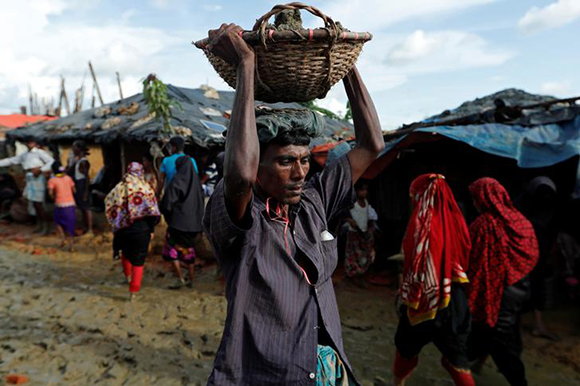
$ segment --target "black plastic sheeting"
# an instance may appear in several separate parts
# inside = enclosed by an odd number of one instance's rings
[[[78,139],[93,143],[107,144],[117,140],[147,142],[163,139],[164,131],[162,122],[148,116],[148,109],[142,94],[138,94],[100,107],[87,110],[56,120],[26,126],[7,132],[6,137],[9,142],[33,139],[41,143],[71,142]],[[205,97],[206,90],[184,88],[167,85],[169,97],[173,100],[179,102],[180,107],[173,107],[171,125],[177,129],[177,133],[191,138],[192,143],[202,148],[213,149],[223,147],[225,139],[220,130],[206,127],[201,120],[226,127],[230,120],[223,115],[232,109],[235,92],[231,91],[218,91],[219,99]],[[322,142],[354,134],[353,126],[347,122],[325,118],[325,124]],[[304,108],[296,103],[265,104],[275,108]],[[123,113],[124,110],[131,110],[131,114]],[[262,105],[265,103],[255,102]]]
[[[506,89],[490,95],[467,102],[452,110],[447,110],[442,113],[426,119],[418,124],[435,124],[446,125],[449,121],[453,125],[464,125],[488,123],[504,123],[513,125],[528,126],[543,125],[573,120],[580,112],[580,106],[556,103],[542,106],[544,104],[557,101],[555,97],[531,94],[519,89]],[[501,108],[495,104],[499,101],[504,104]]]

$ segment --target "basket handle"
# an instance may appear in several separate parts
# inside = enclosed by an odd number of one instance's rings
[[[260,39],[265,46],[266,38],[266,29],[269,18],[285,10],[294,10],[299,9],[308,11],[315,16],[319,17],[324,21],[325,25],[329,30],[333,39],[337,38],[339,34],[339,30],[334,20],[315,7],[298,2],[293,2],[286,4],[280,4],[273,7],[271,11],[258,19],[253,27],[253,31],[259,33]]]

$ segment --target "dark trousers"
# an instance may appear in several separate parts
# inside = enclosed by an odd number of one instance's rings
[[[471,316],[465,292],[460,285],[454,284],[452,288],[450,305],[437,313],[435,319],[422,322],[412,327],[406,314],[407,306],[401,306],[402,313],[395,337],[395,345],[402,358],[411,359],[417,356],[424,346],[432,342],[452,365],[460,369],[469,369],[469,364],[467,353],[467,344],[471,326]]]
[[[511,386],[526,386],[525,367],[521,358],[523,347],[520,329],[518,324],[513,325],[509,330],[493,328],[483,323],[478,323],[474,322],[472,325],[472,332],[469,342],[469,359],[474,360],[490,355],[501,373],[502,373]]]
[[[526,386],[525,366],[521,358],[523,350],[523,346],[520,325],[520,315],[525,303],[529,297],[530,280],[526,277],[515,284],[504,289],[499,314],[494,328],[482,322],[473,322],[472,329],[468,344],[468,356],[471,361],[490,355],[501,373],[512,386]]]

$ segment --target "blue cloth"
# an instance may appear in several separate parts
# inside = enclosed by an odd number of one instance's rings
[[[343,363],[336,352],[330,346],[317,345],[317,363],[316,386],[350,386],[351,384],[348,378],[348,374]]]
[[[44,203],[46,194],[46,180],[45,176],[41,173],[37,178],[30,172],[26,172],[26,183],[23,195],[26,199],[32,202],[39,203]]]
[[[558,124],[539,125],[528,127],[492,123],[486,124],[478,124],[463,126],[440,126],[419,128],[410,133],[435,133],[467,144],[478,149],[491,154],[516,160],[519,167],[524,168],[540,168],[554,165],[580,154],[580,115],[572,121]],[[381,155],[385,154],[394,148],[400,142],[409,135],[405,135],[387,144],[385,149]],[[579,166],[574,196],[580,198],[580,168]]]
[[[176,160],[180,157],[185,155],[182,151],[181,153],[177,153],[170,156],[164,158],[159,171],[165,174],[165,187],[169,184],[176,172]],[[198,168],[196,162],[194,158],[190,157],[191,159],[196,173],[199,173]]]

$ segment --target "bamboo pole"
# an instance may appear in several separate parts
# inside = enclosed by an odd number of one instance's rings
[[[70,107],[68,99],[66,92],[65,85],[65,80],[63,76],[61,74],[61,101],[64,100],[66,112],[67,112],[67,115],[70,115]],[[60,106],[60,101],[59,104]]]
[[[122,89],[120,78],[119,72],[116,72],[117,81],[119,89],[120,97],[120,99],[124,99]]]
[[[89,61],[88,65],[92,76],[97,93],[101,106],[105,105],[104,104],[103,100],[97,80],[96,75],[94,71],[93,67],[90,61]]]
[[[126,171],[126,166],[125,151],[125,147],[124,140],[121,140],[120,143],[120,149],[121,165],[123,173]]]
[[[30,115],[34,115],[34,108],[33,101],[32,90],[30,84],[28,85],[29,93],[29,97],[30,111]]]

